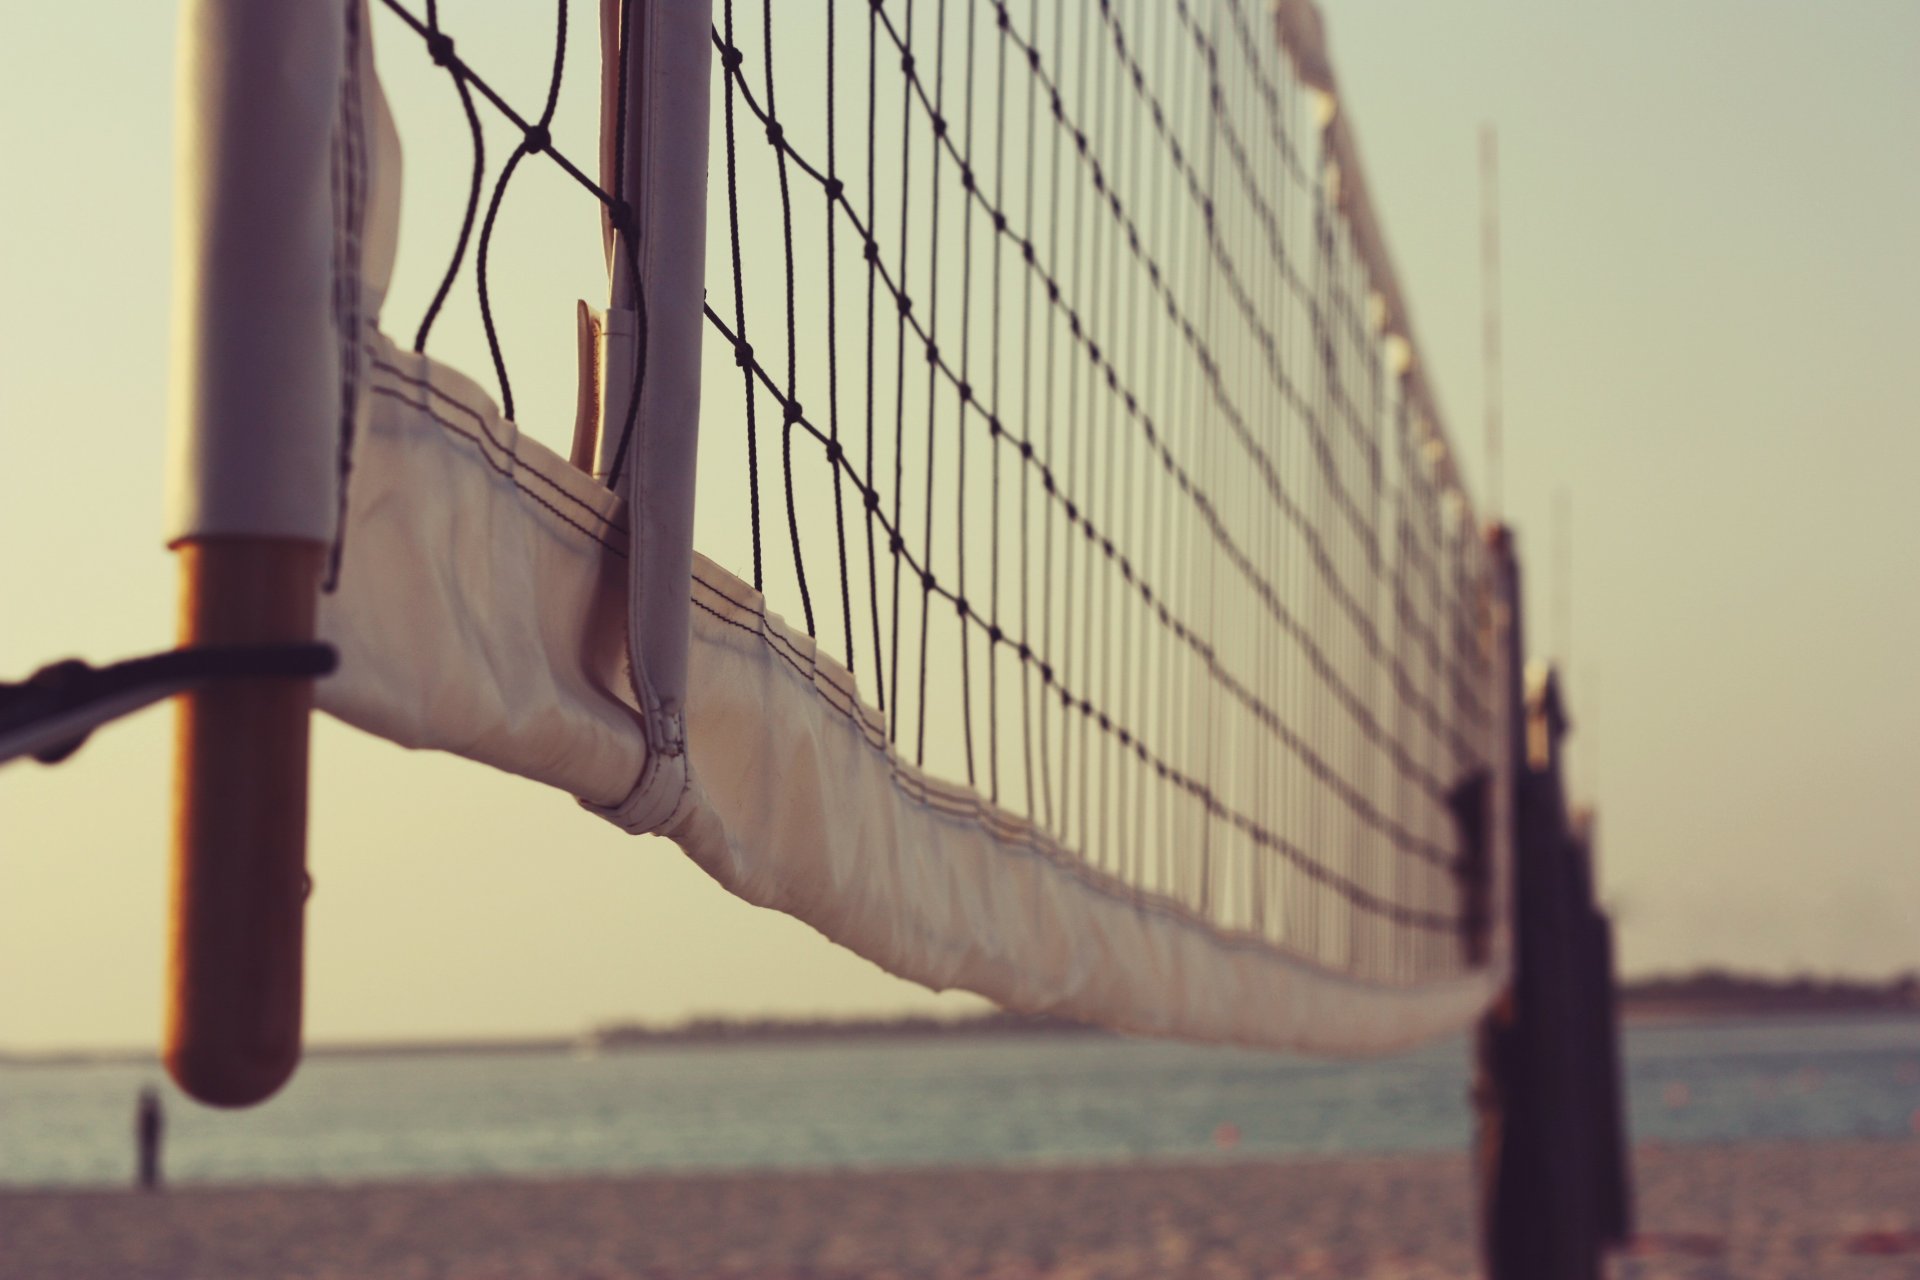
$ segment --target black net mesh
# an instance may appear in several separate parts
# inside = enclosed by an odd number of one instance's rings
[[[698,549],[738,572],[852,672],[902,763],[968,786],[1157,907],[1197,915],[1224,934],[1376,982],[1425,982],[1469,965],[1483,855],[1472,813],[1493,745],[1487,566],[1470,509],[1440,461],[1446,447],[1412,405],[1376,317],[1375,286],[1341,209],[1322,130],[1267,17],[1251,0],[716,0]],[[630,228],[630,215],[550,143],[545,113],[518,114],[453,52],[431,4],[422,18],[387,0],[452,74],[470,116],[484,97],[523,134],[487,189],[481,128],[474,122],[475,176],[449,282],[472,239],[484,266],[489,231],[512,173],[530,155],[549,156]],[[486,332],[509,411],[507,371],[490,321]],[[564,3],[553,80],[564,67]]]

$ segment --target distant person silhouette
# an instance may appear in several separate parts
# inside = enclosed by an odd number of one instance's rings
[[[159,1188],[161,1177],[160,1159],[164,1118],[161,1101],[157,1091],[149,1085],[140,1091],[137,1107],[135,1127],[138,1156],[138,1184],[141,1189],[149,1190]]]

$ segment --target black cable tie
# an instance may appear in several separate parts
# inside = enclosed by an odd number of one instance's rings
[[[318,643],[193,646],[127,660],[98,668],[75,658],[49,664],[19,683],[0,683],[0,747],[10,738],[31,743],[0,755],[1,760],[28,753],[44,764],[54,764],[72,755],[96,728],[164,698],[199,685],[230,679],[317,678],[336,669],[339,656],[330,645]],[[51,740],[33,731],[63,724],[69,732],[58,732]]]

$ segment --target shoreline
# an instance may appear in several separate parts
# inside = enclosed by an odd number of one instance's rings
[[[136,1197],[240,1192],[367,1193],[413,1188],[440,1189],[542,1187],[561,1185],[726,1183],[737,1179],[815,1181],[943,1177],[1095,1176],[1112,1173],[1181,1175],[1186,1173],[1319,1166],[1364,1167],[1456,1162],[1464,1156],[1460,1149],[1449,1147],[1386,1151],[1220,1154],[991,1163],[894,1163],[767,1166],[694,1165],[613,1170],[592,1169],[343,1177],[170,1180],[155,1194],[126,1183],[0,1183],[0,1201],[46,1196]],[[1697,1156],[1733,1157],[1750,1150],[1819,1154],[1823,1148],[1840,1148],[1920,1161],[1920,1140],[1892,1136],[1848,1138],[1772,1138],[1752,1140],[1637,1141],[1635,1159]]]
[[[881,1025],[856,1031],[810,1031],[784,1028],[767,1032],[658,1030],[632,1040],[601,1044],[590,1036],[486,1037],[432,1040],[318,1042],[304,1048],[306,1059],[416,1058],[473,1055],[535,1055],[581,1057],[638,1054],[660,1049],[802,1047],[822,1045],[948,1043],[1051,1036],[1127,1038],[1100,1028],[1062,1025],[1023,1029],[1006,1026],[933,1029],[917,1026],[894,1029]],[[1887,1022],[1920,1022],[1920,1008],[1806,1009],[1738,1006],[1709,1008],[1628,1007],[1621,1012],[1623,1026],[1639,1028]],[[25,1067],[159,1066],[158,1049],[0,1051],[0,1068]]]
[[[764,1280],[913,1280],[1299,1276],[1460,1280],[1477,1274],[1470,1164],[1465,1152],[1406,1155],[1008,1168],[737,1172],[534,1178],[458,1178],[346,1184],[182,1185],[157,1193],[102,1189],[0,1191],[0,1227],[8,1279],[274,1275],[303,1280],[337,1277],[593,1277],[598,1280],[734,1277]],[[1920,1276],[1920,1141],[1642,1145],[1635,1153],[1640,1234],[1609,1271],[1618,1280],[1763,1280],[1815,1274],[1835,1280]]]

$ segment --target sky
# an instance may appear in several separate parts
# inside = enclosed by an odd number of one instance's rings
[[[1426,357],[1474,489],[1483,496],[1478,145],[1483,122],[1499,130],[1504,277],[1506,502],[1527,565],[1530,640],[1566,661],[1575,785],[1599,805],[1603,885],[1628,974],[1712,964],[1870,974],[1920,966],[1920,676],[1909,655],[1920,628],[1920,428],[1908,372],[1920,326],[1920,6],[1896,0],[1817,6],[1758,0],[1687,0],[1570,7],[1483,0],[1445,6],[1325,0],[1334,61]],[[969,996],[933,997],[826,943],[801,924],[732,900],[663,841],[626,837],[555,792],[448,757],[412,754],[326,720],[316,728],[307,1028],[314,1039],[571,1032],[610,1019],[971,1008]],[[25,7],[0,52],[0,107],[11,122],[0,216],[0,679],[71,654],[105,661],[169,643],[175,578],[160,538],[170,259],[173,4]],[[168,715],[155,710],[100,733],[67,765],[0,768],[0,1049],[152,1045],[159,1029],[170,739]],[[556,174],[534,171],[516,189],[498,249],[518,394],[529,403],[572,404],[571,286],[592,299],[603,276],[595,217]],[[464,136],[443,83],[382,16],[382,72],[410,149],[396,310],[415,315],[440,265],[440,242],[406,228],[443,226],[464,189]],[[552,24],[531,6],[448,0],[441,9],[466,54],[515,101],[537,96]],[[583,38],[555,134],[564,148],[592,154],[591,38]],[[485,369],[468,306],[449,312],[442,340],[458,364]],[[1565,491],[1571,510],[1571,579],[1556,574],[1553,495]],[[1555,624],[1553,599],[1570,594],[1570,625]]]

